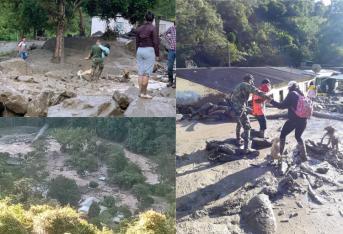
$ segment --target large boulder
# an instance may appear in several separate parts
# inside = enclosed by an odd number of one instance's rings
[[[50,101],[54,94],[52,91],[44,91],[37,96],[28,104],[28,108],[27,112],[25,116],[28,117],[43,117],[47,116],[48,109],[50,102]]]
[[[244,221],[247,225],[247,229],[252,233],[257,234],[271,234],[276,233],[276,220],[273,212],[272,205],[270,201],[268,196],[264,194],[259,194],[251,199],[242,209],[242,216]]]
[[[122,91],[118,90],[115,91],[113,95],[113,99],[118,103],[121,109],[126,110],[130,104],[132,102],[136,99],[138,98],[139,92],[138,88],[134,87],[131,87],[126,90]]]
[[[64,100],[63,102],[55,106],[49,107],[48,112],[48,117],[110,117],[119,116],[123,114],[119,106],[111,97],[107,96],[77,96],[77,97]]]
[[[0,101],[4,104],[7,109],[16,114],[21,115],[22,115],[26,113],[28,108],[28,100],[20,93],[12,88],[4,86],[0,87]]]
[[[22,59],[20,58],[15,58],[13,59],[7,60],[0,62],[0,70],[1,70],[6,73],[11,73],[19,75],[32,75],[32,69],[29,64]]]
[[[127,117],[175,117],[176,113],[176,106],[175,99],[169,98],[159,97],[155,97],[152,99],[143,99],[139,98],[135,100],[131,103],[130,104],[124,115]]]

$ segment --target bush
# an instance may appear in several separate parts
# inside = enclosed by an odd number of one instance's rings
[[[147,208],[150,208],[153,203],[154,203],[154,199],[152,197],[145,195],[146,196],[142,196],[140,200],[140,203],[139,208],[143,210]]]
[[[174,234],[175,232],[175,227],[171,221],[164,215],[154,211],[151,210],[144,213],[140,214],[138,220],[137,220],[130,224],[128,230],[127,228],[126,234],[147,234],[145,233],[154,234]]]
[[[98,183],[94,181],[90,181],[89,186],[91,188],[96,188],[100,185]]]
[[[110,208],[115,207],[116,202],[114,197],[110,196],[104,196],[104,198],[102,202],[101,201],[101,205],[106,206],[104,207]]]
[[[94,218],[98,216],[100,212],[101,209],[100,208],[98,204],[99,203],[93,202],[89,209],[88,216],[90,218]]]
[[[29,233],[25,228],[20,222],[17,218],[16,218],[10,213],[6,211],[0,210],[0,233],[3,234],[14,234],[12,233],[19,234],[27,234]]]
[[[59,176],[54,179],[52,179],[49,185],[49,187],[48,196],[52,198],[57,199],[61,204],[66,205],[68,204],[76,206],[81,197],[81,195],[77,185],[75,181],[71,179],[69,179],[63,176]]]
[[[122,172],[115,174],[111,179],[112,182],[118,184],[118,186],[122,188],[129,189],[135,184],[139,183],[143,183],[145,181],[145,177],[143,175],[136,172],[122,171]]]

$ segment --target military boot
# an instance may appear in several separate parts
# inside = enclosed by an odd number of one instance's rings
[[[260,130],[259,133],[259,137],[261,138],[265,138],[265,130]]]
[[[236,144],[237,146],[241,146],[243,143],[243,141],[241,137],[241,128],[238,124],[236,127]]]

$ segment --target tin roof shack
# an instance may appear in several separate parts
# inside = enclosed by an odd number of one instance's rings
[[[314,80],[314,75],[302,70],[285,67],[220,67],[216,68],[205,68],[183,69],[178,69],[176,73],[178,79],[183,79],[206,87],[229,95],[232,92],[236,85],[242,82],[243,78],[247,73],[252,74],[255,78],[255,85],[259,86],[264,79],[270,79],[273,87],[272,92],[273,98],[277,101],[282,101],[287,96],[288,92],[287,83],[293,80],[298,82],[300,89],[304,92],[306,92],[310,82]],[[188,88],[182,87],[183,91],[181,92],[186,92]],[[187,91],[193,91],[190,84],[190,89]]]

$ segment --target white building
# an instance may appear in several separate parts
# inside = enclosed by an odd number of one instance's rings
[[[120,16],[119,16],[114,20],[114,19],[108,20],[110,21],[103,20],[99,17],[93,17],[92,20],[91,31],[91,35],[96,34],[94,33],[100,32],[104,33],[106,30],[108,25],[111,30],[118,30],[120,34],[124,34],[130,32],[134,26],[126,19]],[[170,21],[160,20],[160,25],[159,27],[160,33],[166,32],[165,31],[174,24]]]

